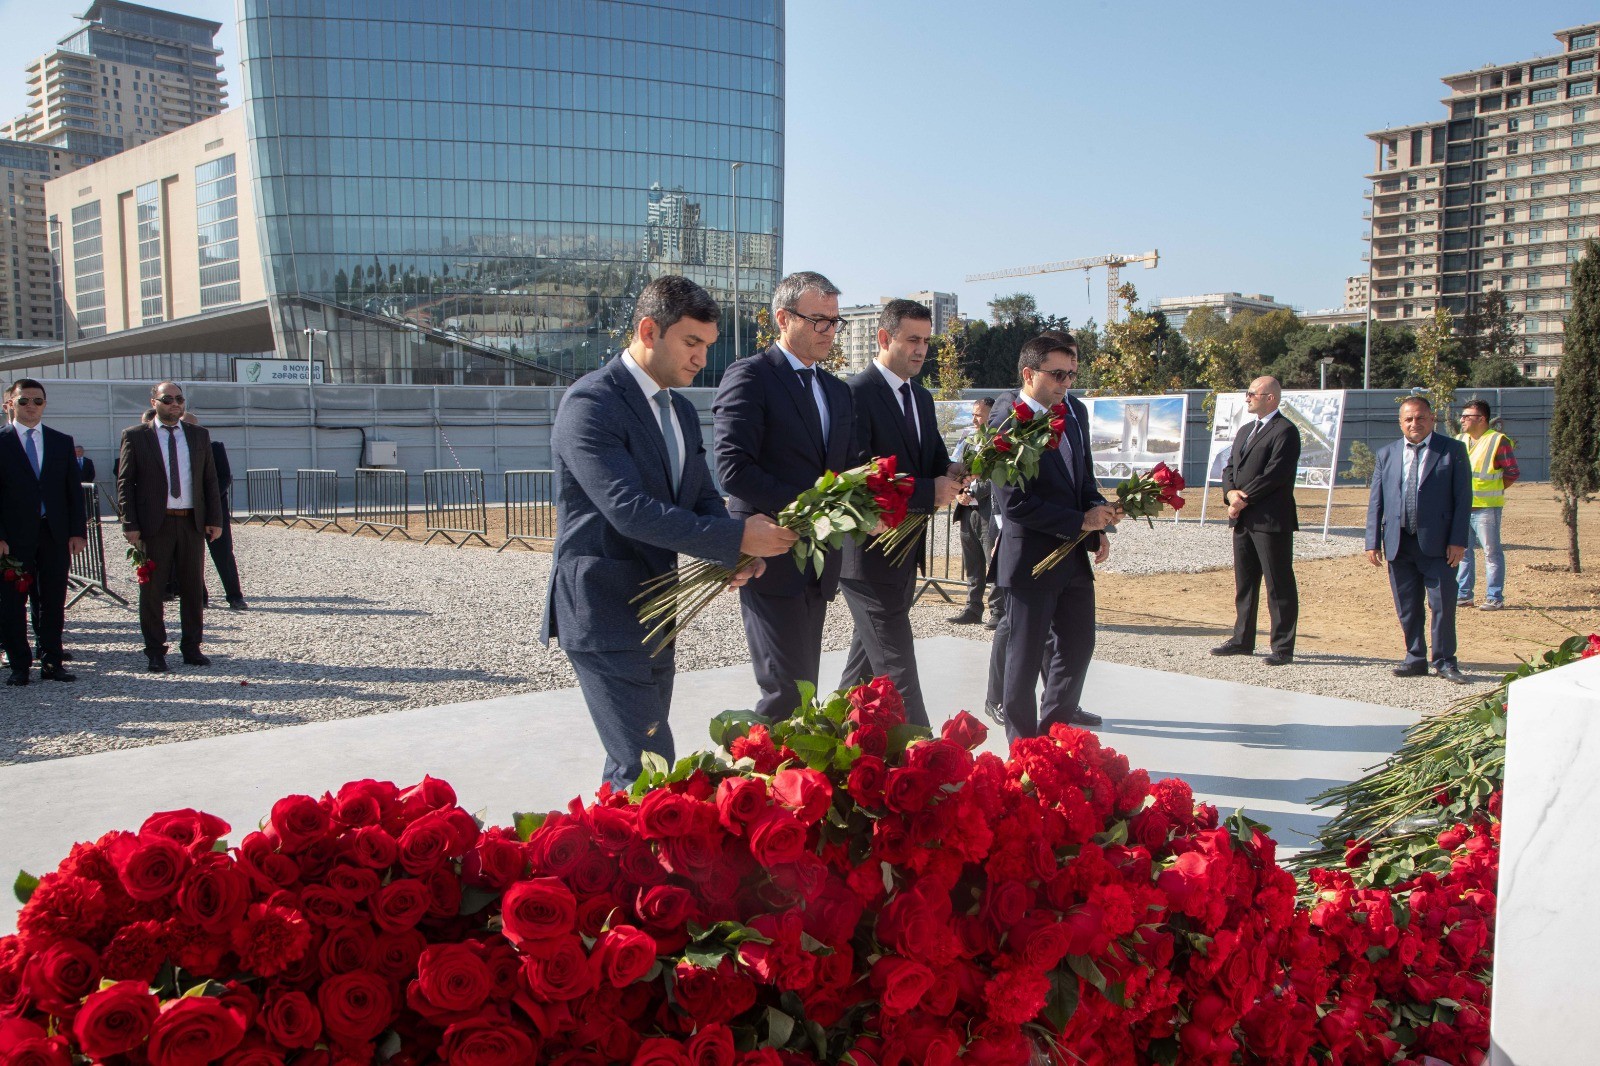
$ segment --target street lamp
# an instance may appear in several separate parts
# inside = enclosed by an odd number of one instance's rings
[[[739,169],[746,164],[733,161],[730,165],[730,186],[732,202],[732,239],[730,251],[730,257],[732,272],[734,347],[734,360],[741,356],[741,332],[739,312],[740,295],[738,242],[739,237],[737,177]]]
[[[1333,356],[1325,356],[1318,359],[1319,367],[1319,388],[1325,390],[1327,387],[1326,380],[1329,367],[1333,364],[1334,360]]]
[[[313,469],[319,469],[318,464],[316,422],[314,391],[314,338],[318,336],[327,337],[328,330],[306,326],[303,331],[307,339],[308,398],[311,463]]]
[[[60,332],[63,351],[63,377],[70,377],[68,309],[64,289],[64,248],[59,215],[50,215],[48,220],[53,242],[52,269],[54,276],[54,297],[59,307]]]

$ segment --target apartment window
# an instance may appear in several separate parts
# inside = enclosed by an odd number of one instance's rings
[[[142,325],[160,324],[164,317],[164,299],[162,273],[160,182],[150,182],[138,187],[135,198]]]
[[[1586,121],[1586,105],[1577,105],[1572,108],[1571,118],[1573,123],[1577,123]]]
[[[1529,218],[1533,220],[1543,219],[1545,212],[1545,206],[1541,204],[1535,204],[1529,208]]]
[[[1584,158],[1583,154],[1579,153],[1570,155],[1568,161],[1569,169],[1574,170],[1582,169],[1584,165]]]
[[[1552,88],[1539,89],[1533,90],[1530,94],[1530,103],[1536,104],[1540,103],[1553,101],[1558,98],[1559,92],[1557,88],[1551,87]]]
[[[1539,331],[1539,323],[1537,319],[1530,318],[1525,320],[1525,332],[1530,333],[1535,333]]]
[[[1537,288],[1542,286],[1542,275],[1535,273],[1531,273],[1527,279],[1527,286],[1530,288]]]
[[[1543,159],[1537,159],[1532,161],[1531,168],[1532,173],[1541,174],[1547,172],[1547,161]]]
[[[1507,206],[1504,210],[1504,221],[1508,223],[1516,221],[1516,208]]]
[[[1595,57],[1591,56],[1572,60],[1569,63],[1569,73],[1574,74],[1592,71],[1595,69],[1596,63]]]
[[[1536,296],[1528,296],[1525,301],[1525,310],[1538,310],[1540,307],[1540,297]]]
[[[1582,257],[1582,249],[1578,247],[1568,247],[1566,257],[1568,263],[1576,262]]]
[[[1548,127],[1550,117],[1548,112],[1542,112],[1535,114],[1533,120],[1533,127],[1536,129],[1544,129]],[[1536,138],[1536,147],[1538,146]]]
[[[1567,235],[1568,239],[1578,239],[1581,235],[1581,225],[1576,223],[1570,223],[1567,228]]]
[[[1582,206],[1580,201],[1569,201],[1568,206],[1568,217],[1576,217],[1582,215]]]
[[[1528,234],[1528,240],[1531,242],[1544,240],[1544,231],[1543,227],[1530,227]]]
[[[1517,176],[1518,170],[1518,164],[1514,163],[1508,163],[1506,167],[1506,175],[1508,178]]]
[[[71,213],[74,274],[76,284],[75,309],[78,329],[87,337],[105,334],[105,305],[102,239],[101,205],[97,202],[75,206]]]
[[[199,276],[202,310],[239,302],[240,286],[235,155],[230,154],[197,166],[195,174],[199,251]]]
[[[1530,80],[1542,80],[1556,77],[1559,69],[1558,64],[1550,63],[1536,66],[1531,70]]]
[[[1571,38],[1569,48],[1574,51],[1595,47],[1597,36],[1595,33],[1588,33]]]
[[[1594,90],[1594,83],[1591,81],[1584,81],[1569,84],[1567,94],[1569,98],[1584,96],[1592,94]]]
[[[1569,192],[1576,193],[1582,191],[1583,181],[1581,178],[1572,178],[1569,182]]]
[[[1584,130],[1574,130],[1571,134],[1571,146],[1580,146],[1586,144],[1586,136]]]
[[[1520,119],[1513,117],[1507,119],[1506,127],[1508,132],[1513,133],[1518,131],[1520,127]],[[1515,104],[1510,105],[1515,107]]]

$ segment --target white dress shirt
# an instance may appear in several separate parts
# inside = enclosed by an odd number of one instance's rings
[[[166,490],[165,500],[167,509],[190,509],[194,507],[193,472],[185,431],[181,422],[173,428],[175,432],[171,434],[176,443],[180,494],[176,497],[172,496],[169,477],[165,476],[169,468],[168,449],[168,430],[158,417],[154,424]],[[207,521],[211,520],[212,516],[207,516]]]
[[[630,352],[624,351],[622,357],[624,364],[643,392],[647,406],[659,425],[661,421],[660,412],[656,396],[662,389],[633,358]],[[675,438],[678,469],[674,481],[681,483],[686,446],[682,428],[674,409],[670,423]]]
[[[819,414],[824,442],[828,439],[830,428],[830,416],[825,392],[820,381],[820,367],[814,366],[808,368],[802,361],[779,342],[778,346],[794,369],[798,371],[809,369],[813,371],[811,378],[811,392]]]
[[[902,378],[880,362],[874,361],[874,365],[885,379],[895,396],[896,406],[901,409],[903,418],[904,403],[901,392],[901,386],[909,383],[907,379]],[[916,428],[916,443],[920,444],[921,438],[921,429],[920,418],[917,414],[915,400],[913,396],[913,422]]]

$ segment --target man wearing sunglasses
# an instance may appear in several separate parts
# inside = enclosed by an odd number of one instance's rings
[[[725,372],[714,405],[716,467],[731,516],[742,520],[758,513],[774,517],[827,470],[845,470],[859,461],[855,441],[853,397],[848,386],[819,366],[845,322],[839,316],[839,288],[818,272],[802,271],[783,278],[775,288],[772,306],[779,333],[778,342],[764,352],[736,360]],[[800,569],[789,554],[771,558],[764,573],[740,588],[741,610],[760,694],[756,711],[773,721],[791,714],[798,705],[798,681],[817,683],[826,606],[837,594],[841,569],[840,553],[828,552],[821,575]]]
[[[0,582],[0,633],[9,662],[8,686],[28,685],[32,652],[27,639],[26,604],[31,595],[34,603],[35,641],[40,651],[40,680],[71,682],[76,678],[64,670],[62,639],[70,557],[86,547],[86,514],[71,437],[41,424],[47,397],[40,382],[24,378],[13,383],[5,392],[13,422],[0,430],[0,555],[17,558],[34,578],[28,593],[19,595],[13,583]]]
[[[166,672],[168,648],[163,599],[170,575],[175,572],[179,591],[181,630],[180,650],[185,664],[205,667],[211,662],[201,651],[205,591],[203,569],[205,543],[220,536],[223,509],[209,433],[202,427],[184,423],[185,399],[182,388],[174,382],[162,382],[151,389],[152,421],[123,431],[118,464],[118,494],[125,538],[156,565],[151,580],[139,587],[140,620],[149,672]]]

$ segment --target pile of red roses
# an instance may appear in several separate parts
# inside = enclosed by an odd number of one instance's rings
[[[281,799],[263,829],[224,849],[225,823],[189,810],[156,815],[138,830],[82,845],[32,888],[15,936],[0,939],[0,1064],[64,1064],[85,1059],[154,1066],[442,1062],[470,1066],[532,1063],[727,1066],[849,1062],[861,1066],[1030,1063],[1037,1054],[1068,1063],[1407,1062],[1404,1053],[1478,1047],[1485,990],[1464,988],[1486,949],[1493,880],[1492,826],[1461,832],[1457,869],[1399,892],[1359,891],[1328,873],[1315,909],[1295,909],[1296,886],[1261,827],[1238,815],[1223,822],[1178,779],[1153,783],[1090,733],[1066,728],[1015,744],[1008,759],[973,752],[987,730],[964,712],[934,736],[905,723],[899,694],[882,678],[768,725],[735,711],[712,723],[719,752],[651,764],[630,794],[602,790],[595,801],[483,831],[436,779],[408,789],[362,780],[325,796]]]

